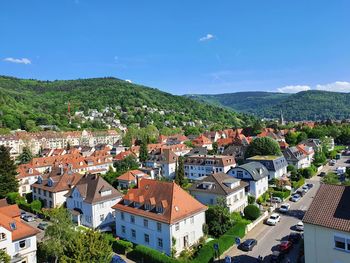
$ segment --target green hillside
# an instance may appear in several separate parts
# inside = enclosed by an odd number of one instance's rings
[[[237,114],[230,110],[224,110],[219,107],[202,103],[180,96],[175,96],[155,89],[129,83],[125,81],[113,78],[103,78],[53,81],[40,81],[0,76],[0,128],[36,130],[39,125],[55,125],[62,129],[93,128],[99,129],[106,128],[105,123],[97,120],[84,120],[73,114],[78,111],[83,111],[85,116],[94,109],[101,112],[109,106],[109,114],[115,119],[119,119],[124,125],[137,124],[143,125],[154,124],[158,129],[166,125],[170,127],[174,126],[179,127],[183,126],[185,122],[201,122],[204,127],[218,123],[228,126],[242,126],[243,123],[248,122],[250,118],[244,114]],[[70,103],[72,122],[69,124],[68,103]]]
[[[350,118],[350,93],[340,93],[324,91],[311,90],[309,91],[305,91],[294,94],[277,93],[269,92],[242,92],[213,95],[186,95],[186,96],[199,101],[206,102],[230,108],[241,112],[250,113],[260,117],[271,118],[275,118],[279,116],[281,109],[286,120],[314,120],[316,116],[316,120],[335,119],[343,119]]]

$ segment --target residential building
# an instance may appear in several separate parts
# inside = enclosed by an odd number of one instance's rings
[[[162,150],[158,151],[154,154],[149,155],[149,156],[148,160],[144,163],[146,167],[156,168],[160,168],[161,176],[163,177],[172,179],[175,178],[176,162],[177,164],[178,157],[172,150],[168,149],[160,149]]]
[[[259,155],[248,158],[247,159],[248,162],[258,162],[264,165],[267,169],[269,173],[269,180],[281,178],[283,175],[287,175],[287,168],[288,164],[284,156],[278,156],[272,155],[266,156]]]
[[[17,173],[18,173],[16,177],[18,180],[19,186],[18,191],[21,196],[25,196],[27,194],[32,192],[31,187],[31,185],[35,183],[37,181],[38,177],[38,176],[42,174],[37,170],[33,168],[30,164],[20,164],[17,169]]]
[[[137,188],[130,189],[120,202],[113,207],[116,212],[116,235],[137,244],[141,244],[170,255],[173,247],[176,249],[177,254],[197,243],[203,235],[203,224],[205,224],[205,211],[208,209],[180,187],[173,182],[167,182],[145,179],[141,179]],[[176,241],[174,246],[172,239]]]
[[[102,176],[91,174],[84,174],[76,184],[65,196],[67,198],[66,205],[72,215],[74,221],[79,225],[83,225],[92,228],[104,229],[114,224],[115,220],[113,206],[121,200],[122,196],[123,195],[101,177]]]
[[[228,175],[224,173],[215,173],[212,175],[204,178],[200,180],[193,183],[189,190],[192,196],[205,205],[216,205],[219,199],[224,199],[230,211],[231,212],[242,212],[248,204],[247,196],[245,192],[245,188],[249,184],[241,180]]]
[[[305,262],[310,263],[327,263],[331,262],[342,263],[346,263],[350,262],[350,205],[350,186],[335,185],[321,184],[321,185],[303,219],[304,225],[304,236]]]
[[[321,139],[314,139],[310,138],[305,140],[304,140],[300,142],[300,143],[308,146],[313,148],[314,152],[321,151],[322,151],[322,144],[320,140]]]
[[[192,139],[192,144],[196,147],[204,147],[208,149],[208,150],[212,150],[212,141],[208,138],[202,134],[202,135],[199,136],[193,140]]]
[[[11,258],[11,262],[15,262],[36,263],[37,261],[36,253],[37,249],[37,244],[36,235],[39,231],[23,222],[20,218],[20,211],[17,205],[6,205],[0,207],[0,250],[4,250]]]
[[[268,190],[268,180],[269,172],[265,166],[259,162],[251,162],[235,167],[229,170],[227,174],[241,180],[246,182],[249,184],[246,188],[246,192],[255,197],[256,198],[260,197],[263,194]]]
[[[33,200],[41,200],[43,203],[43,207],[48,208],[53,208],[61,206],[66,202],[66,197],[65,195],[69,192],[71,188],[75,186],[77,182],[81,179],[83,175],[78,173],[74,173],[73,171],[68,169],[64,170],[63,166],[59,166],[54,168],[50,173],[38,176],[38,179],[36,183],[32,184],[32,192]]]
[[[150,178],[150,176],[139,170],[132,170],[128,171],[118,177],[117,176],[118,185],[119,187],[124,188],[128,188],[131,186],[135,186],[137,185],[137,181],[143,178]]]
[[[304,144],[299,144],[299,145],[292,147],[286,148],[283,152],[283,154],[288,164],[295,166],[297,169],[306,168],[311,166],[313,160],[314,152],[313,148]]]
[[[228,170],[236,166],[236,163],[234,157],[230,156],[216,155],[218,156],[202,155],[194,155],[185,157],[184,164],[185,177],[192,180],[199,180],[206,176],[212,175],[214,173],[218,173],[220,172],[227,173]]]

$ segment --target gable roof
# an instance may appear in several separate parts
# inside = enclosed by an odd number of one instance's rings
[[[267,156],[261,155],[257,155],[246,159],[248,160],[246,161],[254,161],[259,162],[265,166],[269,171],[277,171],[284,168],[288,166],[286,159],[283,155],[279,156],[271,155],[265,155]]]
[[[194,192],[196,191],[216,194],[221,195],[225,195],[225,196],[237,191],[247,186],[249,184],[238,179],[234,178],[224,173],[215,173],[202,179],[192,184],[192,185],[189,190]],[[203,188],[202,185],[207,183],[212,185],[213,186],[209,189],[207,188]],[[227,187],[229,186],[227,185],[232,183],[238,183],[238,186],[237,186],[233,188]]]
[[[11,232],[12,236],[12,241],[14,241],[22,239],[27,237],[36,235],[39,231],[23,222],[22,222],[20,218],[19,219],[20,211],[17,205],[10,205],[12,206],[7,206],[1,207],[0,212],[0,226],[4,227],[6,229]],[[16,228],[12,229],[10,225],[15,224]]]
[[[317,225],[346,232],[350,232],[350,186],[335,185],[321,184],[321,185],[304,217],[303,222],[306,223]]]
[[[262,164],[258,162],[253,161],[239,166],[231,169],[231,170],[235,170],[240,168],[246,170],[252,176],[254,181],[257,181],[263,178],[268,176],[268,171],[266,167]]]
[[[121,201],[117,204],[113,206],[114,209],[123,211],[170,224],[175,223],[185,218],[200,212],[203,212],[208,209],[179,186],[173,182],[166,182],[147,179],[140,180],[138,188],[130,189]],[[155,206],[162,207],[164,212],[157,214]],[[145,209],[145,204],[153,205],[153,207],[150,211]],[[135,202],[141,204],[138,208],[134,206]]]
[[[135,181],[137,176],[145,177],[149,177],[149,175],[148,175],[143,172],[139,170],[131,170],[124,173],[118,177],[117,178],[118,182],[119,180],[126,181]]]
[[[77,183],[66,195],[66,197],[72,197],[73,190],[77,189],[82,197],[83,197],[84,201],[91,204],[120,197],[123,195],[101,177],[103,176],[89,174],[85,174]],[[101,193],[105,191],[111,191],[111,193],[105,196]]]

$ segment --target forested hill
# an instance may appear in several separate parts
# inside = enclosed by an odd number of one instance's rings
[[[207,102],[226,107],[242,112],[253,114],[260,117],[271,118],[275,118],[279,116],[281,109],[286,120],[314,120],[316,116],[316,120],[335,119],[345,119],[350,118],[350,93],[341,93],[313,90],[305,91],[294,94],[277,93],[269,92],[242,92],[213,95],[185,95],[198,101]]]
[[[101,78],[72,80],[42,81],[0,76],[0,128],[36,130],[39,125],[55,125],[62,129],[91,128],[106,128],[105,121],[99,121],[100,117],[90,121],[73,115],[78,111],[82,111],[84,116],[91,116],[94,109],[104,114],[103,118],[112,121],[117,118],[122,124],[129,125],[134,123],[142,126],[153,124],[159,128],[165,126],[174,127],[186,126],[188,122],[202,123],[203,126],[212,125],[216,123],[231,126],[241,126],[246,122],[250,122],[250,117],[243,114],[237,114],[230,110],[224,110],[216,106],[206,104],[180,96],[172,95],[159,90],[138,85],[114,78]],[[68,102],[73,120],[69,125]]]

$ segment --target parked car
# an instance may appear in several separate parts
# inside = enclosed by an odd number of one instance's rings
[[[291,232],[288,238],[288,241],[290,241],[295,244],[299,242],[299,240],[303,239],[302,238],[302,235],[300,233],[296,232],[292,232],[292,234]]]
[[[336,160],[330,160],[329,163],[330,166],[334,166],[336,164]]]
[[[287,213],[288,212],[290,208],[290,204],[288,203],[284,203],[280,206],[279,211],[279,212],[283,213]]]
[[[302,197],[298,194],[294,194],[291,198],[290,200],[294,202],[298,202],[301,198]]]
[[[322,177],[326,176],[326,172],[322,172],[318,175],[321,177]]]
[[[26,212],[25,211],[21,211],[20,217],[22,220],[25,215],[26,217]]]
[[[279,245],[278,247],[280,252],[284,253],[288,253],[292,248],[293,247],[293,243],[290,241],[282,241]]]
[[[36,220],[35,219],[33,216],[29,215],[25,215],[22,219],[27,222],[31,222]]]
[[[309,183],[305,185],[310,189],[314,186],[313,185],[312,183]]]
[[[304,225],[302,221],[299,221],[296,225],[295,227],[297,229],[295,230],[302,231],[304,230]]]
[[[275,213],[271,215],[269,215],[271,216],[267,219],[266,224],[271,225],[276,225],[280,220],[280,215],[276,213]]]
[[[270,262],[273,263],[279,263],[283,262],[284,256],[284,254],[279,251],[273,251],[272,255],[271,253]]]
[[[273,203],[282,203],[282,199],[279,197],[273,197],[269,200]]]
[[[305,186],[302,186],[302,192],[303,190],[306,194],[309,190],[309,187],[307,185],[303,185]]]
[[[42,230],[46,230],[46,229],[48,225],[48,223],[42,222],[38,224],[38,228]]]
[[[125,263],[127,262],[118,255],[116,254],[114,255],[113,256],[111,262],[112,263]]]
[[[254,248],[253,247],[257,245],[257,240],[253,239],[248,239],[246,240],[242,243],[240,244],[238,248],[244,251],[250,251]]]
[[[226,263],[232,263],[232,258],[229,256],[225,256],[224,261]]]

